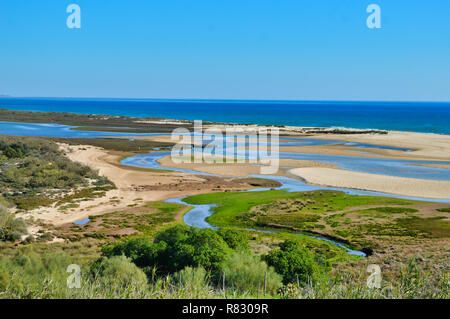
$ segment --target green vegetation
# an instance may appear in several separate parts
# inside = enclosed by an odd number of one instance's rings
[[[252,211],[252,207],[260,205],[271,204],[275,202],[280,203],[279,207],[275,207],[278,212],[276,220],[286,222],[285,225],[297,226],[308,221],[314,222],[317,216],[324,213],[338,211],[357,206],[378,205],[407,205],[412,203],[410,201],[392,198],[348,195],[342,192],[332,191],[292,192],[288,192],[280,190],[272,190],[260,192],[240,192],[218,193],[197,195],[186,198],[185,202],[192,204],[218,204],[214,209],[214,214],[207,220],[212,224],[220,226],[227,226],[234,225],[239,226],[262,227],[269,224],[267,220],[263,220],[265,216],[257,211]],[[264,211],[270,211],[272,206],[261,206],[259,210]]]
[[[218,234],[222,237],[230,248],[235,250],[242,251],[246,251],[250,250],[249,239],[246,233],[232,229],[228,228],[220,228],[222,229],[218,230]]]
[[[105,249],[108,253],[96,260],[92,248],[93,242],[85,240],[75,244],[55,244],[50,249],[48,245],[35,243],[14,249],[6,248],[0,259],[0,298],[189,298],[357,298],[450,298],[450,276],[444,271],[438,279],[431,278],[428,272],[420,267],[418,260],[412,259],[401,267],[399,277],[393,280],[383,275],[382,285],[380,289],[366,287],[367,274],[364,264],[362,268],[348,270],[341,267],[336,273],[328,272],[328,267],[316,261],[313,255],[297,243],[288,241],[280,243],[279,248],[261,257],[248,252],[236,250],[224,246],[225,242],[214,230],[203,232],[180,226],[158,233],[159,241],[154,242],[149,238],[128,240]],[[148,265],[156,265],[151,262],[160,250],[155,245],[165,246],[164,251],[175,248],[200,251],[207,246],[213,251],[206,255],[211,261],[226,251],[224,260],[220,262],[221,268],[216,270],[217,275],[201,265],[206,259],[200,258],[196,261],[191,260],[195,265],[182,266],[178,258],[169,256],[168,264],[174,262],[171,269],[182,269],[175,272],[164,273]],[[67,288],[68,268],[71,264],[79,265],[81,270],[80,288]],[[111,254],[111,247],[121,247],[116,254]],[[206,238],[206,242],[202,244],[200,240]],[[85,257],[81,257],[83,253],[89,253]],[[223,273],[225,278],[225,286],[223,282]],[[273,268],[267,264],[274,264]]]
[[[282,275],[284,283],[296,282],[299,284],[305,284],[311,281],[315,281],[324,271],[328,265],[322,260],[317,261],[311,253],[297,242],[289,240],[280,244],[280,249],[271,251],[266,258],[267,263],[274,267],[276,271]]]
[[[418,210],[413,208],[399,207],[374,207],[376,208],[372,208],[365,210],[361,210],[357,213],[362,214],[366,214],[364,213],[370,214],[374,214],[382,217],[387,215],[385,214],[397,214],[414,213],[418,212]],[[376,213],[381,213],[379,214]]]
[[[103,249],[104,256],[124,255],[130,258],[138,266],[144,269],[148,274],[151,269],[156,268],[158,273],[165,274],[173,273],[179,271],[188,266],[193,267],[201,266],[209,271],[216,272],[222,268],[224,262],[232,251],[221,236],[216,232],[210,229],[201,229],[201,230],[183,225],[179,225],[159,233],[152,242],[147,238],[141,238],[131,239]]]
[[[153,236],[160,230],[175,224],[177,215],[187,210],[185,206],[180,204],[160,202],[149,202],[142,205],[132,207],[102,215],[90,216],[90,222],[83,225],[70,224],[61,226],[57,228],[55,234],[57,237],[66,239],[72,241],[77,241],[83,238],[95,238],[103,240],[111,240],[118,238],[126,237],[131,235],[136,236],[145,236],[149,237]]]
[[[225,280],[226,284],[241,292],[246,291],[256,293],[265,280],[265,287],[274,294],[281,285],[282,278],[287,283],[300,278],[299,283],[305,284],[317,274],[325,272],[325,266],[317,262],[312,254],[297,242],[287,241],[280,245],[281,249],[266,256],[267,263],[258,256],[250,252],[246,235],[240,231],[230,229],[219,231],[208,229],[198,229],[181,224],[158,233],[153,242],[148,238],[134,238],[102,248],[104,257],[121,256],[126,256],[146,273],[150,278],[156,274],[163,276],[181,272],[187,268],[200,268],[206,271],[211,278],[218,281]],[[242,239],[244,244],[237,245],[237,239]],[[278,275],[274,270],[280,270]],[[281,256],[276,252],[282,252]],[[273,264],[274,268],[268,266]],[[284,269],[290,266],[289,270]]]
[[[447,260],[450,229],[448,218],[449,208],[427,203],[389,198],[347,195],[341,192],[321,191],[292,193],[275,190],[260,192],[226,192],[192,196],[185,200],[193,204],[217,204],[208,222],[220,226],[219,230],[193,228],[179,224],[179,217],[190,208],[183,205],[159,202],[143,203],[138,197],[128,208],[102,215],[90,216],[90,222],[84,225],[67,224],[57,227],[34,221],[42,228],[34,238],[30,236],[19,242],[26,233],[25,222],[7,210],[13,205],[22,210],[53,205],[63,212],[77,207],[81,201],[101,196],[115,186],[88,168],[71,162],[59,150],[55,142],[99,146],[115,152],[120,156],[149,151],[155,148],[168,148],[172,144],[126,139],[77,139],[0,137],[0,189],[5,198],[0,197],[0,298],[255,298],[259,297],[274,298],[450,298],[450,279]],[[167,128],[136,122],[131,118],[60,114],[48,121],[49,113],[18,113],[14,111],[0,111],[0,118],[20,115],[23,119],[86,126],[75,129],[109,131],[114,125],[124,132],[136,133]],[[332,243],[297,234],[309,234],[339,240],[351,247],[366,248],[375,254],[365,258],[350,255]],[[367,265],[373,263],[381,265],[383,273],[382,289],[367,288]],[[67,288],[67,267],[74,263],[81,267],[81,289]],[[269,186],[269,182],[250,178],[242,181],[255,186]],[[66,241],[46,244],[55,237]],[[112,198],[110,203],[119,203],[122,198]],[[260,232],[252,229],[272,231]]]
[[[0,140],[0,150],[2,157],[6,157],[6,159],[17,158],[22,158],[29,154],[30,153],[30,149],[28,145],[21,142],[17,142],[9,143],[4,140]]]
[[[175,144],[167,142],[157,142],[145,140],[135,139],[132,140],[124,138],[56,138],[52,137],[50,138],[42,138],[40,139],[48,140],[52,142],[64,143],[70,145],[89,145],[103,148],[107,150],[123,152],[129,152],[123,155],[125,156],[131,155],[130,152],[135,153],[148,152],[152,151],[156,148],[163,149],[167,149],[171,148]]]
[[[126,256],[151,277],[155,273],[159,275],[170,275],[181,271],[187,267],[194,268],[199,267],[207,271],[214,280],[220,281],[225,276],[226,285],[233,287],[241,292],[245,291],[257,293],[265,279],[266,287],[271,293],[275,293],[281,286],[281,280],[285,283],[295,282],[303,285],[316,279],[319,275],[327,272],[329,265],[321,256],[315,256],[303,245],[296,241],[290,240],[280,243],[280,249],[272,251],[263,258],[252,253],[249,248],[247,235],[241,231],[230,229],[215,231],[211,229],[197,229],[183,225],[179,225],[160,232],[156,236],[153,242],[148,238],[134,238],[103,248],[103,253],[105,257],[118,256]]]
[[[155,130],[150,129],[128,128],[107,127],[86,126],[79,126],[81,127],[77,127],[71,128],[71,130],[80,131],[86,131],[107,132],[128,133],[135,133],[139,134],[146,133],[155,133]]]
[[[114,256],[110,258],[103,257],[90,267],[90,271],[95,278],[97,278],[106,285],[110,282],[115,282],[115,284],[122,288],[126,288],[131,286],[141,290],[146,288],[148,280],[144,272],[133,263],[132,263],[130,259],[123,256]]]
[[[439,238],[450,238],[450,223],[445,217],[423,218],[412,216],[414,217],[401,218],[396,220],[397,224],[412,232],[417,236],[422,235],[426,237]]]
[[[6,206],[6,202],[0,195],[0,241],[15,241],[20,239],[22,235],[27,234],[26,226],[25,222],[21,218],[16,218],[14,214],[9,212]]]
[[[62,201],[66,202],[78,198],[95,197],[95,193],[100,186],[104,191],[113,188],[111,182],[104,178],[99,176],[88,167],[72,162],[59,151],[57,145],[42,139],[11,137],[0,137],[0,190],[7,201],[17,206],[17,209],[28,210],[43,206],[48,206],[55,202]],[[69,198],[65,194],[76,191],[80,193]],[[94,186],[89,192],[81,189]]]
[[[389,234],[407,235],[412,233],[395,221],[394,216],[401,217],[411,216],[419,210],[405,206],[415,204],[411,201],[391,198],[364,196],[354,196],[335,191],[289,192],[277,190],[272,190],[261,192],[251,192],[217,193],[192,196],[185,199],[186,203],[197,204],[218,204],[213,210],[214,214],[207,219],[210,223],[220,226],[233,226],[270,229],[281,229],[292,232],[298,232],[331,237],[359,248],[374,248],[375,243],[361,235],[386,233],[390,229]],[[393,222],[394,227],[386,227],[386,219]],[[363,207],[380,205],[381,206],[365,209]],[[398,205],[396,207],[382,205]],[[378,219],[383,219],[382,224]]]
[[[255,249],[266,251],[275,249],[270,243],[288,240],[295,241],[317,257],[315,261],[321,264],[330,265],[333,270],[339,264],[349,264],[358,258],[347,254],[341,249],[329,243],[305,236],[295,235],[300,233],[329,238],[342,243],[353,249],[361,250],[370,255],[388,254],[385,258],[396,256],[394,269],[399,269],[407,257],[419,254],[431,268],[437,265],[446,269],[442,256],[449,253],[445,249],[450,237],[450,222],[444,210],[435,208],[437,204],[390,198],[347,195],[341,192],[327,191],[319,191],[296,193],[291,193],[275,190],[261,192],[252,192],[218,193],[192,196],[185,199],[186,202],[194,204],[218,204],[213,208],[214,214],[207,219],[211,224],[226,227],[232,226],[237,228],[271,230],[272,234],[262,233],[253,236],[257,239],[251,242]],[[269,263],[280,273],[288,276],[281,266]],[[433,271],[431,276],[439,276],[438,271]],[[284,254],[281,250],[275,254]],[[425,256],[424,251],[428,252]]]
[[[225,277],[225,285],[233,288],[242,293],[249,292],[253,294],[257,294],[264,289],[264,281],[266,281],[266,291],[271,295],[276,295],[279,288],[282,288],[282,276],[276,272],[273,267],[269,267],[266,262],[261,259],[261,257],[247,252],[239,251],[233,253],[226,261],[223,268],[223,273]]]
[[[178,127],[185,127],[189,128],[193,126],[191,121],[180,121],[176,124],[168,123],[152,123],[159,118],[151,118],[103,115],[87,114],[81,114],[61,112],[43,112],[21,111],[2,109],[0,111],[0,121],[12,122],[35,123],[55,123],[74,126],[82,126],[99,130],[108,131],[117,128],[121,128],[123,132],[128,132],[133,133],[138,129],[144,132],[162,132],[169,133]],[[84,128],[80,128],[82,131]]]

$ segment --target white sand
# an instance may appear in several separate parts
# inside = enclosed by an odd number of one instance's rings
[[[290,170],[289,172],[303,179],[308,183],[317,185],[344,188],[350,188],[367,190],[394,194],[406,196],[427,198],[450,199],[450,181],[438,181],[409,178],[397,177],[363,173],[344,170],[331,168],[298,168]]]

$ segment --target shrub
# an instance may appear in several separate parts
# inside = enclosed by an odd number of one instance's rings
[[[7,292],[12,296],[20,296],[20,298],[30,298],[33,294],[38,294],[40,298],[48,298],[50,293],[55,298],[63,295],[67,289],[66,282],[68,275],[66,271],[68,265],[73,263],[68,256],[62,254],[50,253],[37,253],[30,247],[18,248],[15,256],[9,257],[0,257],[0,267],[3,271],[2,277],[0,285],[5,289],[5,282],[9,282]]]
[[[176,272],[183,269],[188,266],[194,267],[201,266],[210,271],[216,271],[220,269],[231,252],[231,250],[223,239],[218,235],[216,231],[209,229],[198,229],[183,225],[178,225],[161,232],[157,234],[153,243],[148,239],[143,238],[127,240],[112,247],[108,247],[102,250],[105,256],[124,255],[130,258],[138,266],[145,269],[147,273],[155,266],[159,273],[166,274]]]
[[[226,285],[227,287],[231,287],[241,292],[249,292],[254,294],[259,291],[263,292],[265,278],[266,280],[266,288],[267,293],[271,294],[275,293],[282,285],[282,276],[276,273],[273,267],[269,267],[266,262],[261,260],[259,256],[249,254],[241,251],[232,254],[225,264],[224,269]]]
[[[114,256],[118,256],[123,255],[131,259],[132,262],[141,268],[152,267],[157,265],[158,259],[159,250],[164,250],[165,248],[164,243],[156,244],[152,243],[149,239],[145,238],[135,238],[122,242],[121,242],[113,246],[107,246],[102,249],[103,255],[109,257]]]
[[[19,218],[15,218],[14,214],[10,213],[4,206],[0,204],[0,240],[5,240],[12,241],[19,240],[23,234],[27,233],[26,225],[24,221]]]
[[[185,267],[184,269],[174,274],[172,278],[173,278],[174,282],[179,284],[183,287],[187,287],[192,290],[200,290],[208,287],[209,275],[207,271],[202,267],[195,267],[197,268],[189,267]]]
[[[147,286],[147,277],[144,272],[133,263],[129,258],[122,256],[114,256],[110,258],[103,257],[91,266],[91,273],[104,284],[124,288],[130,286],[140,289],[145,289]]]
[[[30,150],[29,146],[21,142],[14,143],[8,144],[5,142],[3,140],[1,144],[0,142],[0,151],[2,151],[5,156],[9,159],[14,158],[21,158],[29,154]]]
[[[310,253],[307,249],[302,246],[297,242],[290,240],[288,240],[280,244],[280,249],[271,251],[266,257],[267,263],[275,268],[276,272],[283,276],[283,282],[286,284],[292,282],[296,282],[301,284],[305,284],[310,280],[314,281],[325,269],[314,260],[314,255]]]
[[[192,264],[196,266],[200,266],[204,267],[208,270],[215,271],[221,270],[223,262],[227,259],[231,251],[226,243],[217,233],[217,232],[211,229],[201,229],[193,232],[184,246],[184,253],[179,256],[183,258],[191,257],[185,253],[193,252],[192,257]]]
[[[71,161],[60,152],[56,143],[54,143],[39,139],[31,138],[6,137],[2,136],[0,139],[0,171],[0,192],[4,194],[8,201],[17,205],[18,208],[26,210],[49,205],[58,198],[58,193],[62,193],[70,189],[88,186],[90,182],[98,186],[104,186],[108,185],[113,186],[105,177],[101,177],[95,172],[88,167]]]
[[[218,233],[224,240],[228,245],[231,248],[235,250],[249,250],[250,248],[248,235],[245,232],[232,229],[228,228],[221,228],[218,232]]]

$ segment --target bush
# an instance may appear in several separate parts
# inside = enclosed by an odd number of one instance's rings
[[[30,138],[7,137],[1,136],[0,142],[0,192],[4,194],[8,201],[15,204],[20,209],[32,209],[42,206],[46,206],[50,204],[58,198],[58,193],[62,193],[75,188],[88,186],[90,182],[99,186],[114,185],[105,178],[100,176],[88,167],[71,161],[60,152],[57,144],[40,139]]]
[[[151,242],[148,238],[135,238],[122,242],[118,243],[113,246],[107,246],[102,249],[103,255],[108,257],[115,256],[119,256],[123,255],[131,259],[131,261],[139,267],[142,268],[151,270],[151,268],[157,265],[159,251],[165,249],[164,243],[159,244],[155,244]]]
[[[179,271],[189,266],[194,267],[200,266],[210,271],[215,272],[222,268],[223,264],[230,254],[231,250],[223,239],[218,235],[216,231],[209,229],[198,229],[183,225],[178,225],[161,232],[157,234],[153,243],[148,239],[143,238],[127,240],[112,247],[108,247],[102,250],[105,256],[124,255],[130,258],[138,266],[145,269],[148,274],[152,267],[156,267],[158,272],[162,274],[167,274]]]
[[[314,255],[310,253],[307,249],[303,247],[297,242],[290,240],[288,240],[280,244],[280,249],[271,251],[265,258],[268,264],[274,267],[277,273],[281,274],[283,277],[283,283],[296,282],[303,285],[309,281],[314,281],[323,272],[325,268],[314,261]]]
[[[248,235],[245,232],[232,229],[228,228],[221,228],[218,232],[218,234],[222,237],[229,247],[235,250],[249,250],[250,248]]]
[[[27,155],[29,154],[30,150],[29,146],[21,142],[13,143],[9,144],[4,141],[0,141],[0,150],[8,159],[15,158],[22,158]]]
[[[91,273],[103,283],[123,288],[132,286],[138,289],[145,289],[147,286],[147,277],[144,272],[133,263],[132,263],[130,259],[123,256],[114,256],[110,258],[103,257],[91,266]]]
[[[0,240],[15,241],[20,239],[22,235],[27,233],[26,225],[24,221],[19,218],[15,218],[14,214],[10,213],[4,206],[0,204]]]
[[[282,286],[282,276],[276,273],[273,267],[269,267],[266,262],[261,260],[260,256],[251,255],[241,251],[233,254],[231,256],[226,262],[224,268],[226,286],[233,288],[241,292],[249,292],[255,294],[259,291],[264,292],[264,281],[266,276],[266,289],[267,293],[272,294],[276,293],[278,289]]]
[[[209,275],[207,271],[202,267],[198,267],[194,268],[190,267],[185,267],[184,269],[176,273],[172,276],[174,283],[178,283],[183,287],[187,287],[192,290],[201,290],[208,287]]]
[[[73,263],[68,256],[62,254],[48,253],[37,253],[30,247],[26,247],[18,249],[15,256],[9,257],[0,257],[0,267],[3,271],[0,275],[3,279],[0,279],[0,287],[2,292],[6,288],[5,283],[9,282],[7,291],[10,296],[20,296],[20,298],[30,298],[33,294],[38,294],[40,298],[48,298],[50,293],[54,297],[63,296],[67,289],[66,282],[68,274],[66,273],[67,266]]]

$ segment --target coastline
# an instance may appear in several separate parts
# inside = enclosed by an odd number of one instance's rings
[[[170,198],[221,191],[231,191],[246,190],[258,187],[252,185],[254,181],[249,179],[233,178],[228,179],[177,172],[153,171],[118,164],[122,155],[100,148],[87,145],[72,146],[65,144],[60,144],[60,148],[70,160],[86,165],[97,171],[100,175],[105,176],[116,185],[116,189],[108,191],[103,197],[80,202],[79,207],[63,212],[59,211],[57,207],[44,207],[18,214],[18,217],[31,218],[55,225],[60,225],[88,218],[90,216],[102,215],[123,209],[135,204],[151,201],[162,201]]]
[[[96,113],[76,113],[64,111],[51,112],[45,111],[37,111],[15,110],[5,108],[0,105],[0,122],[32,123],[39,124],[55,124],[75,126],[75,130],[84,130],[84,128],[96,128],[103,132],[108,132],[107,128],[111,128],[110,132],[115,132],[113,128],[127,129],[131,129],[130,133],[136,132],[136,130],[142,130],[151,131],[159,133],[166,132],[175,127],[184,126],[190,128],[195,124],[193,120],[162,117],[115,115]],[[330,135],[371,134],[387,134],[390,132],[408,132],[421,134],[450,135],[442,132],[427,132],[407,130],[389,129],[380,129],[369,126],[365,128],[358,128],[350,126],[329,125],[325,126],[290,125],[280,124],[257,124],[249,122],[242,123],[227,121],[220,121],[202,120],[203,126],[209,128],[214,127],[220,129],[224,127],[235,128],[237,132],[250,132],[255,131],[261,127],[272,128],[276,128],[280,130],[280,135],[288,135],[321,134]]]
[[[112,122],[126,118],[141,119],[150,116],[147,120],[175,119],[176,122],[190,121],[200,119],[210,123],[236,123],[241,126],[256,124],[263,126],[275,125],[279,127],[287,126],[294,127],[308,127],[313,134],[312,128],[317,127],[351,128],[355,127],[362,129],[394,130],[416,132],[429,132],[445,134],[450,134],[450,129],[446,120],[450,115],[450,102],[378,101],[334,101],[330,100],[300,101],[267,101],[261,100],[253,101],[239,100],[143,99],[59,98],[16,98],[14,99],[0,99],[0,108],[16,110],[33,110],[43,114],[56,111],[71,115],[62,119],[67,123],[73,123],[83,114],[91,114],[92,118],[99,117],[105,125],[105,118],[110,117]],[[28,119],[35,123],[47,121],[40,121],[35,114]],[[24,111],[7,111],[15,114],[12,118],[18,120],[17,114]],[[3,116],[0,111],[0,121]]]
[[[121,156],[98,147],[78,145],[79,146],[64,146],[70,159],[90,166],[109,178],[117,185],[118,189],[109,191],[106,197],[83,203],[78,208],[63,214],[52,208],[42,208],[23,217],[31,216],[55,224],[69,223],[93,215],[103,214],[124,208],[133,203],[136,198],[141,198],[145,201],[165,200],[169,198],[218,191],[217,186],[221,186],[220,191],[252,189],[250,185],[229,183],[230,176],[244,178],[258,173],[260,167],[248,164],[213,165],[209,164],[172,164],[170,158],[159,159],[162,166],[193,170],[217,175],[216,180],[212,182],[205,177],[189,173],[171,172],[153,172],[120,165]],[[378,132],[353,129],[331,133],[333,128],[314,128],[284,127],[282,137],[300,139],[335,140],[353,143],[362,143],[392,147],[397,149],[364,148],[347,145],[282,146],[279,151],[303,154],[321,154],[337,156],[349,156],[371,158],[450,162],[450,135],[430,133],[421,133],[397,131]],[[339,168],[335,165],[319,161],[285,159],[281,159],[278,175],[285,176],[295,176],[312,184],[376,191],[414,197],[447,199],[450,182],[398,178],[390,176],[353,172]],[[164,143],[173,143],[169,135],[137,136],[132,132],[123,136],[110,138],[143,140]],[[167,123],[171,126],[181,125],[191,128],[193,123],[186,121],[179,122],[166,119],[152,119],[150,124],[160,128]],[[236,134],[245,134],[266,126],[233,124]],[[222,123],[207,123],[203,129],[224,127]],[[109,201],[116,197],[120,199],[120,203]],[[177,188],[173,185],[186,185]]]
[[[411,197],[418,197],[434,199],[445,199],[449,197],[450,181],[437,181],[398,177],[364,173],[338,169],[319,167],[321,168],[295,168],[288,172],[304,180],[309,184],[330,187],[334,187],[365,190]]]

